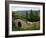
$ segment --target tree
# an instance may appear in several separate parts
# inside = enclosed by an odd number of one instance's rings
[[[40,19],[39,14],[38,16],[38,11],[32,11],[31,9],[30,13],[29,17],[30,15],[30,19],[28,19],[32,22],[39,21]]]
[[[32,9],[30,12],[30,21],[32,21],[33,16]]]
[[[28,11],[26,11],[26,21],[27,23],[28,15]]]
[[[14,10],[12,13],[12,18],[13,20],[16,19]]]

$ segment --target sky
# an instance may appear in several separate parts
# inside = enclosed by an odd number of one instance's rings
[[[12,6],[12,11],[20,11],[31,10],[40,10],[40,8],[36,7],[38,8],[34,7],[20,7]]]

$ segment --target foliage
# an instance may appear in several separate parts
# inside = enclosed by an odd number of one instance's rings
[[[30,22],[40,21],[39,12],[35,11],[33,12],[31,9],[29,12],[30,12],[29,14],[28,11],[24,11],[26,12],[24,13],[26,13],[24,16],[22,12],[22,14],[18,12],[16,13],[17,12],[13,12],[12,17],[13,15],[13,19],[26,19],[26,21],[32,21]],[[20,14],[21,14],[21,15],[20,16]]]

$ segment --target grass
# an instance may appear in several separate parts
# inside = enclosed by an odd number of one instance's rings
[[[40,22],[32,22],[32,24],[31,24],[27,22],[26,24],[26,21],[22,21],[23,23],[22,22],[22,27],[20,29],[19,27],[17,28],[15,23],[13,21],[12,24],[12,31],[20,31],[31,30],[40,30]]]

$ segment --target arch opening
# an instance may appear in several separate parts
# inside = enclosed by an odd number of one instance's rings
[[[18,27],[21,28],[21,22],[18,22]]]

